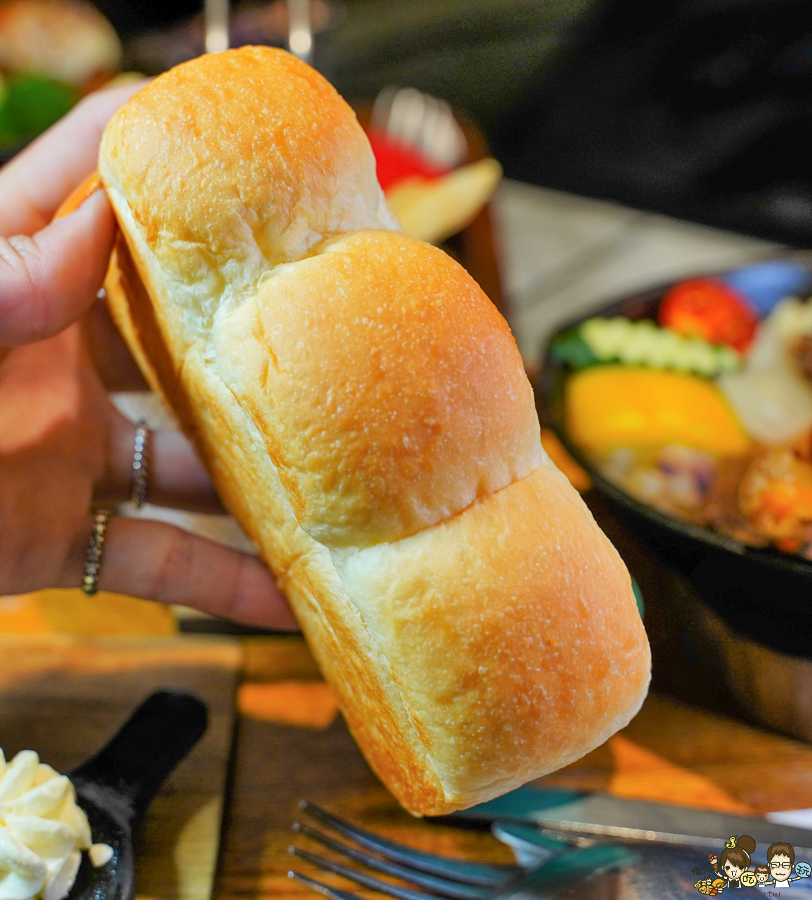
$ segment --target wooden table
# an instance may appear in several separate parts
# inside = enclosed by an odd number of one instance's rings
[[[50,621],[46,595],[28,620],[19,613],[20,646],[0,642],[0,742],[11,753],[27,744],[47,751],[49,761],[68,770],[96,748],[144,694],[159,684],[185,686],[207,698],[213,713],[213,729],[158,795],[139,837],[139,883],[142,896],[162,900],[207,900],[217,841],[217,820],[191,815],[196,809],[218,810],[222,783],[227,779],[220,857],[213,894],[217,900],[244,898],[304,898],[305,890],[286,876],[291,860],[287,853],[299,799],[307,798],[372,829],[416,847],[467,857],[509,862],[510,853],[486,832],[459,829],[416,819],[403,812],[371,773],[344,726],[333,697],[299,636],[208,637],[169,634],[151,606],[144,606],[142,637],[116,636],[121,618],[110,595],[101,599],[107,614],[89,617],[96,630],[104,623],[108,635],[89,638],[31,634]],[[634,721],[605,745],[548,779],[554,785],[735,812],[763,814],[772,811],[812,807],[812,746],[758,729],[655,689]],[[126,611],[130,627],[138,618],[130,600]],[[232,739],[230,735],[235,691],[237,715]],[[296,867],[312,872],[307,863],[296,860]],[[66,730],[53,739],[53,725]],[[66,597],[59,597],[58,610],[66,608]]]
[[[44,762],[68,773],[98,750],[151,692],[166,687],[185,689],[204,699],[209,711],[209,725],[205,735],[163,784],[135,832],[136,881],[140,900],[209,900],[212,892],[234,722],[235,691],[242,655],[238,642],[217,637],[137,636],[129,635],[100,637],[46,633],[3,635],[0,631],[0,744],[10,760],[21,749],[36,749]],[[45,615],[48,606],[36,610]]]
[[[487,833],[458,829],[414,819],[400,809],[368,769],[337,713],[300,638],[245,638],[243,672],[230,792],[215,897],[221,900],[252,898],[301,898],[305,890],[285,876],[292,862],[285,849],[294,841],[290,826],[297,817],[297,801],[306,797],[379,832],[425,849],[497,861],[511,861],[510,854]],[[610,791],[621,796],[668,801],[718,809],[762,814],[773,810],[812,807],[812,747],[654,693],[631,725],[605,745],[549,779],[557,785]],[[307,864],[296,859],[296,868],[312,872]]]

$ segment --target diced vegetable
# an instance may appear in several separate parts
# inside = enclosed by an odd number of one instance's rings
[[[659,327],[650,320],[632,321],[623,317],[605,318],[596,317],[588,320],[577,328],[563,333],[551,344],[551,359],[578,369],[600,362],[619,362],[695,373],[714,378],[722,372],[735,371],[741,367],[740,355],[726,346],[715,346],[701,339],[683,337],[668,329]]]
[[[681,514],[698,511],[704,504],[717,469],[717,459],[705,451],[678,445],[666,445],[654,456],[649,447],[638,452],[629,447],[618,447],[599,461],[602,473],[609,479],[640,500],[664,511]]]
[[[701,337],[713,344],[725,344],[740,352],[746,351],[754,337],[758,318],[755,309],[739,294],[723,282],[712,279],[695,279],[679,283],[667,293],[660,306],[658,320],[661,325],[688,337]]]
[[[678,444],[706,451],[718,457],[745,453],[751,442],[723,395],[713,383],[694,375],[618,365],[592,367],[573,374],[566,382],[565,395],[567,429],[575,443],[590,453],[605,454],[617,447],[658,448],[668,444]]]
[[[747,468],[739,488],[740,509],[758,529],[773,539],[802,541],[807,528],[812,521],[812,465],[796,457],[789,448],[773,448],[758,458]]]
[[[551,343],[551,359],[571,369],[564,386],[565,416],[569,439],[589,456],[605,478],[639,501],[672,516],[714,529],[752,547],[772,547],[812,559],[812,300],[797,300],[812,288],[812,270],[793,261],[767,260],[718,279],[697,279],[677,285],[661,301],[658,321],[595,317],[560,335]]]

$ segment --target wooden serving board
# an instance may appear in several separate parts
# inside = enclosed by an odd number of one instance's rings
[[[80,639],[62,636],[15,637],[4,635],[0,637],[0,745],[8,757],[22,749],[34,749],[61,773],[69,771],[100,748],[144,698],[158,688],[173,687],[189,690],[208,703],[210,719],[208,732],[168,779],[152,803],[136,833],[136,882],[139,897],[161,900],[209,900],[217,862],[223,802],[234,719],[234,699],[241,654],[238,642],[222,638],[128,638]]]

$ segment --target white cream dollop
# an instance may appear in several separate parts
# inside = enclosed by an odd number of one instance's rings
[[[77,805],[75,790],[69,778],[56,772],[51,766],[41,763],[38,755],[31,750],[20,751],[8,764],[0,749],[0,900],[63,900],[71,889],[80,865],[82,850],[89,850],[92,844],[91,832],[86,813]]]

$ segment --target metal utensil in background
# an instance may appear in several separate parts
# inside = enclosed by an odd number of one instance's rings
[[[287,0],[288,22],[288,29],[287,46],[288,50],[304,62],[310,64],[312,59],[313,41],[313,34],[311,18],[310,0]]]
[[[601,793],[582,793],[525,786],[496,799],[446,817],[446,821],[472,821],[490,825],[501,822],[525,822],[541,828],[583,837],[606,839],[625,843],[720,849],[731,835],[749,834],[759,844],[770,844],[778,840],[792,843],[797,852],[812,856],[812,831],[798,827],[781,825],[763,818],[617,797]]]
[[[204,8],[205,28],[205,52],[210,53],[222,52],[229,49],[230,42],[229,29],[229,0],[205,0]]]
[[[312,58],[313,38],[311,19],[310,0],[286,0],[288,19],[287,50],[305,62],[310,63]],[[208,54],[227,50],[230,44],[229,25],[229,0],[205,0],[204,6],[205,22],[205,49]]]

